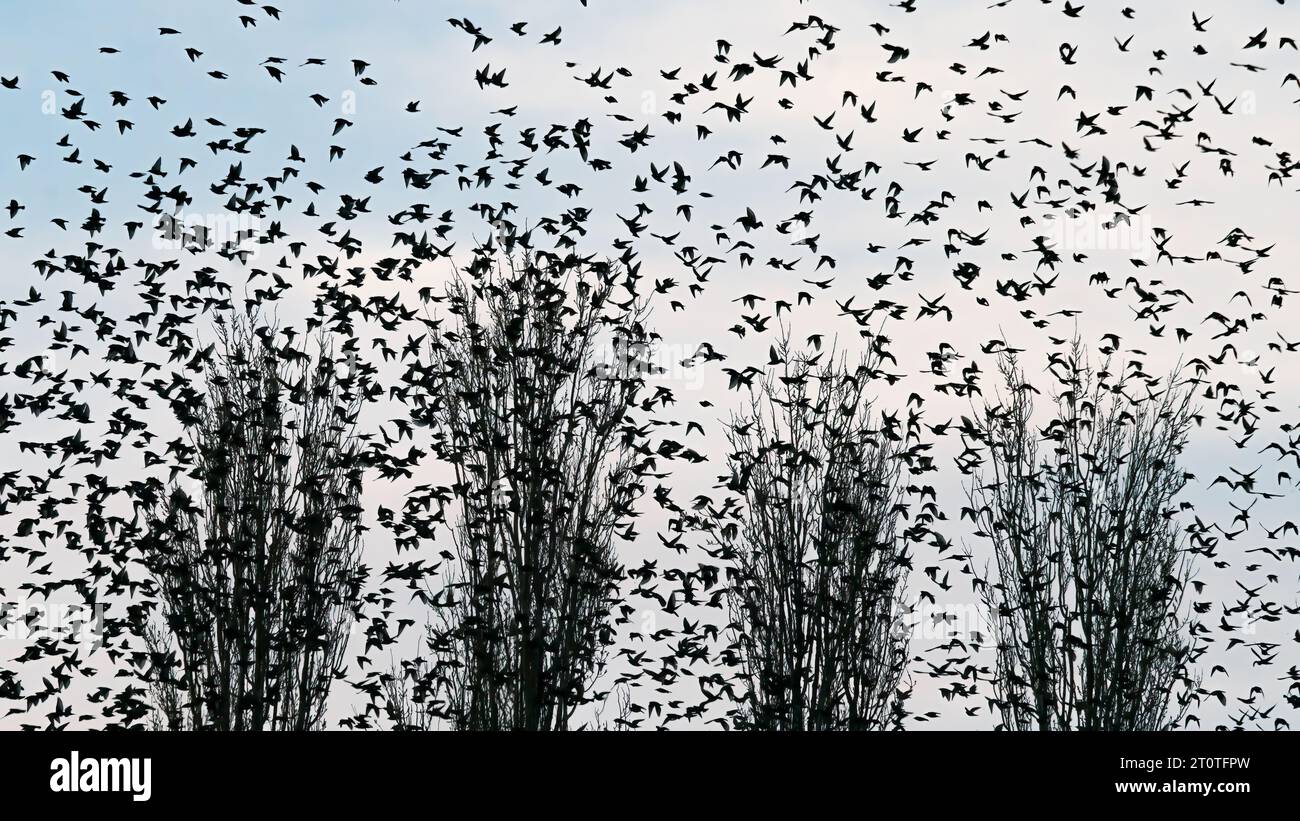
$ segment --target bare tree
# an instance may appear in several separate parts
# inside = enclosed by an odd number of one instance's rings
[[[746,505],[738,526],[715,528],[724,556],[732,562],[729,596],[733,633],[732,660],[740,670],[742,709],[736,724],[742,728],[784,730],[873,730],[897,725],[906,695],[900,688],[907,660],[907,634],[902,617],[908,561],[898,522],[903,509],[898,442],[881,431],[868,394],[874,359],[850,367],[846,361],[790,354],[787,337],[772,353],[784,364],[750,392],[750,408],[728,424],[730,489],[742,496]]]
[[[969,507],[962,512],[974,519],[979,534],[993,542],[997,579],[982,588],[997,642],[996,701],[1006,728],[1022,730],[1154,730],[1170,728],[1186,709],[1191,682],[1188,663],[1195,656],[1181,600],[1192,570],[1175,516],[1177,496],[1187,479],[1177,465],[1194,416],[1191,390],[1176,379],[1150,378],[1131,365],[1117,378],[1106,363],[1099,371],[1090,370],[1078,339],[1066,354],[1054,354],[1049,369],[1059,384],[1053,417],[1039,430],[1033,416],[1033,392],[1013,354],[1002,357],[1001,370],[1010,397],[985,408],[978,436],[988,448],[985,468],[968,488]]]
[[[390,666],[390,672],[382,676],[383,692],[383,707],[389,726],[396,731],[424,731],[434,729],[438,720],[433,699],[425,697],[426,684],[425,665],[422,660],[407,660]]]
[[[592,690],[614,636],[609,614],[619,600],[623,572],[614,541],[629,524],[639,492],[636,430],[627,417],[645,380],[637,353],[647,342],[642,304],[633,293],[634,281],[620,265],[540,252],[500,254],[488,246],[452,280],[442,299],[452,323],[431,341],[427,361],[417,368],[414,421],[434,430],[434,453],[455,472],[446,500],[456,515],[451,527],[456,550],[439,588],[427,595],[436,617],[427,639],[431,657],[413,696],[455,729],[567,730],[578,707],[600,698]],[[616,351],[602,362],[601,349]]]
[[[353,437],[361,398],[353,390],[354,374],[341,375],[327,348],[313,357],[278,336],[274,327],[239,318],[218,325],[214,355],[206,369],[206,398],[188,421],[195,491],[176,485],[148,511],[148,530],[141,547],[157,588],[164,623],[146,632],[155,702],[165,726],[172,728],[235,730],[303,730],[320,728],[331,683],[339,673],[352,617],[365,575],[359,567],[362,468]]]

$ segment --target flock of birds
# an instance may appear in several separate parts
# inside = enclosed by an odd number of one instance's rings
[[[200,376],[215,354],[210,323],[227,311],[278,315],[284,356],[321,328],[333,333],[362,376],[369,579],[337,713],[354,726],[380,723],[360,702],[382,698],[384,666],[412,635],[411,590],[437,574],[445,541],[426,503],[438,467],[411,416],[403,374],[436,328],[437,294],[448,272],[504,235],[523,247],[611,260],[627,269],[652,308],[665,376],[635,415],[638,446],[656,455],[636,525],[620,535],[628,566],[627,604],[611,615],[619,639],[609,675],[633,694],[621,725],[650,728],[731,724],[725,606],[707,524],[736,518],[742,505],[726,488],[720,439],[730,408],[783,362],[773,342],[792,332],[806,358],[869,344],[881,356],[880,403],[908,458],[907,521],[917,603],[973,602],[988,556],[956,515],[977,465],[967,458],[973,408],[996,397],[997,357],[1015,350],[1031,376],[1078,337],[1138,380],[1179,364],[1196,386],[1198,428],[1188,454],[1187,547],[1199,568],[1191,599],[1201,678],[1188,726],[1283,729],[1300,703],[1300,531],[1292,507],[1300,491],[1300,394],[1290,378],[1300,335],[1289,323],[1294,237],[1284,234],[1300,162],[1289,143],[1300,99],[1294,12],[1281,0],[1184,5],[1006,0],[965,10],[980,31],[949,31],[950,4],[921,0],[854,6],[784,0],[747,14],[743,38],[708,26],[673,44],[619,30],[611,0],[517,7],[542,19],[474,22],[472,4],[439,3],[449,69],[413,92],[372,43],[367,54],[329,52],[306,35],[308,10],[232,0],[221,37],[274,36],[276,53],[241,59],[251,46],[189,46],[194,30],[156,20],[159,61],[118,89],[130,49],[99,45],[92,77],[59,68],[64,41],[49,44],[46,66],[1,64],[3,255],[10,274],[0,296],[0,599],[103,604],[100,647],[44,636],[20,646],[0,641],[2,726],[79,727],[147,721],[138,628],[150,585],[133,550],[138,510],[193,467],[178,421],[203,403]],[[991,727],[991,647],[974,630],[913,645],[908,726]],[[602,26],[653,69],[587,61]],[[257,89],[262,119],[220,114],[230,82]],[[1088,75],[1115,70],[1129,79],[1092,89]],[[193,90],[179,98],[152,85],[161,76]],[[387,132],[423,136],[389,152]],[[1062,236],[1072,225],[1092,225],[1091,240]],[[22,124],[57,122],[56,140]]]

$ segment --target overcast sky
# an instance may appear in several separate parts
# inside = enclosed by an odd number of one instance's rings
[[[688,245],[721,256],[740,238],[753,244],[754,266],[718,265],[705,292],[676,311],[660,302],[653,318],[667,366],[709,341],[734,364],[765,360],[769,337],[729,333],[743,312],[741,294],[789,300],[811,280],[836,279],[789,318],[796,339],[818,332],[851,354],[860,348],[856,327],[835,305],[888,299],[909,306],[903,319],[885,324],[904,379],[880,397],[882,407],[901,407],[913,390],[926,396],[929,424],[972,412],[968,399],[936,394],[927,355],[944,342],[989,374],[997,364],[980,346],[1001,336],[1024,353],[1032,379],[1054,337],[1120,335],[1123,353],[1157,375],[1191,359],[1223,356],[1211,311],[1237,318],[1263,311],[1208,378],[1241,386],[1255,401],[1277,407],[1247,448],[1234,446],[1235,428],[1218,430],[1213,399],[1187,453],[1194,515],[1232,531],[1234,511],[1252,500],[1209,485],[1222,472],[1265,464],[1259,483],[1278,498],[1258,500],[1247,534],[1221,547],[1228,567],[1198,566],[1214,625],[1224,603],[1265,582],[1270,600],[1298,605],[1295,567],[1248,558],[1270,531],[1295,514],[1297,491],[1261,448],[1286,436],[1300,393],[1290,353],[1269,344],[1300,338],[1293,300],[1272,309],[1263,286],[1272,275],[1291,281],[1298,256],[1295,180],[1269,181],[1278,153],[1293,149],[1300,84],[1282,82],[1300,61],[1277,37],[1300,32],[1297,9],[1267,0],[1193,3],[1206,31],[1195,31],[1187,4],[1121,3],[1086,0],[1075,18],[1059,2],[918,0],[912,13],[883,2],[760,0],[620,2],[616,0],[501,2],[276,2],[281,20],[242,3],[66,2],[6,4],[0,29],[0,76],[20,76],[20,89],[0,91],[0,198],[22,202],[22,238],[0,237],[6,276],[0,299],[22,299],[38,281],[31,262],[52,248],[81,247],[76,228],[93,206],[80,186],[109,187],[102,209],[117,226],[100,240],[134,258],[166,258],[144,231],[128,241],[120,222],[141,217],[131,172],[192,156],[204,181],[215,180],[231,160],[208,152],[205,119],[266,129],[243,172],[250,180],[277,173],[292,144],[308,157],[301,174],[333,192],[366,193],[357,182],[370,168],[386,167],[373,213],[347,226],[368,244],[351,265],[368,265],[390,254],[387,214],[414,201],[459,213],[461,248],[485,234],[464,209],[476,202],[510,200],[522,224],[580,205],[594,211],[588,248],[609,250],[640,202],[652,209],[637,245],[648,281],[691,276],[674,255]],[[550,160],[551,176],[582,188],[575,196],[525,183],[516,191],[457,190],[449,177],[431,191],[402,190],[399,155],[461,126],[445,164],[483,165],[486,125],[500,123],[507,157],[517,154],[519,132],[583,119],[593,123],[596,152],[614,161],[610,171],[583,169],[567,151]],[[1022,304],[997,295],[994,282],[1055,274],[1035,267],[1032,238],[1051,234],[1069,215],[1031,193],[1025,211],[1010,200],[1042,184],[1073,202],[1057,181],[1085,184],[1078,171],[1106,159],[1122,164],[1123,204],[1140,209],[1129,232],[1096,233],[1114,211],[1105,207],[1070,224],[1067,250],[1087,257],[1058,267],[1055,288]],[[700,420],[707,434],[689,444],[713,458],[707,465],[673,468],[677,498],[717,493],[722,423],[737,401],[718,365],[668,372],[681,420]],[[1218,634],[1202,665],[1228,668],[1206,685],[1228,689],[1229,705],[1207,704],[1199,711],[1207,728],[1222,720],[1256,684],[1280,701],[1283,672],[1297,662],[1294,623],[1282,620],[1247,635],[1283,645],[1273,666],[1259,666]],[[942,532],[981,572],[992,555],[956,515],[965,500],[952,437],[935,450],[943,469],[927,476],[948,516]],[[921,545],[911,592],[932,591],[942,608],[975,613],[980,603],[959,563]],[[812,80],[782,87],[769,69],[733,82],[731,65],[777,54],[792,71],[819,34],[786,31],[814,14],[839,29],[833,47],[810,61]],[[1133,291],[1112,299],[1088,278],[1104,270],[1113,289],[1131,275],[1183,290],[1189,298],[1155,322],[1137,318]],[[800,202],[790,183],[823,173],[834,156],[845,169],[876,163],[872,199],[832,189],[818,202]],[[1245,257],[1220,243],[1237,227],[1273,250],[1247,275],[1227,261],[1172,265],[1158,261],[1153,232],[1162,228],[1174,255]],[[915,709],[941,714],[921,727],[986,728],[993,722],[985,708],[973,718],[938,694],[923,661],[914,665]],[[16,469],[46,464],[18,446],[63,435],[69,423],[36,420],[4,434],[0,460]],[[676,160],[692,174],[689,224],[674,211],[683,199],[661,185],[634,194],[633,181]],[[962,290],[943,249],[950,227],[987,238],[961,256],[984,268],[977,288]],[[661,548],[662,513],[647,508],[625,561],[690,562]],[[895,180],[905,216],[951,194],[941,222],[929,227],[886,217],[883,200]],[[37,312],[7,330],[14,356],[48,353],[49,330],[36,325]],[[1197,105],[1175,141],[1145,143],[1143,121]],[[92,133],[58,113],[74,102],[69,87],[82,92],[104,127]],[[398,504],[403,484],[368,485],[367,509]],[[876,293],[866,280],[898,269],[900,256],[911,262],[912,278]],[[675,104],[681,84],[717,72],[717,90]],[[366,560],[373,568],[392,558],[391,542],[375,527]],[[754,100],[739,123],[707,107],[739,96]],[[0,563],[0,587],[14,598],[25,559]],[[937,562],[952,572],[952,589],[939,591],[918,570]],[[467,17],[494,39],[473,52],[473,38],[446,20]],[[109,312],[129,312],[136,295],[112,292],[94,297]],[[954,316],[917,318],[918,300],[942,297]],[[647,124],[654,139],[632,155],[616,141]],[[478,88],[475,71],[506,69],[507,88]],[[190,181],[199,213],[216,212],[223,201]],[[193,118],[202,136],[179,147],[169,130]],[[802,209],[815,214],[808,230],[773,230]],[[937,662],[939,638],[917,637],[917,657]],[[63,163],[62,135],[69,133],[86,164]],[[844,102],[846,91],[875,108],[873,124]],[[607,90],[574,79],[622,69]],[[214,258],[205,262],[236,283],[248,272]],[[1225,175],[1207,146],[1230,150],[1235,175]],[[748,234],[736,222],[751,207],[765,228]],[[357,706],[352,692],[338,687],[338,716]],[[270,57],[284,57],[282,83],[261,66]],[[352,60],[366,60],[374,86],[360,84]],[[1094,116],[1106,134],[1083,134],[1078,118]],[[1267,49],[1241,48],[1267,26]],[[718,39],[731,43],[730,64],[716,61]],[[788,157],[789,169],[762,165],[769,153]],[[109,109],[111,91],[129,94],[129,106]],[[162,431],[175,424],[161,408],[150,415]],[[433,265],[411,289],[447,275]],[[800,262],[793,271],[763,265],[771,258]],[[564,34],[558,47],[538,42],[558,26]],[[14,157],[25,153],[38,159],[20,175]],[[352,124],[336,138],[328,125],[339,116]],[[282,306],[286,316],[307,309],[305,298]],[[335,142],[348,150],[333,163],[325,155]],[[891,65],[885,44],[909,50]],[[125,136],[112,123],[119,115],[134,122]],[[48,221],[55,214],[71,220],[67,233]],[[168,100],[158,111],[144,102],[151,94]],[[793,242],[816,237],[818,253]],[[310,223],[285,213],[285,227]],[[989,49],[969,45],[987,32]],[[525,37],[508,27],[526,19]],[[91,157],[113,165],[96,173]]]

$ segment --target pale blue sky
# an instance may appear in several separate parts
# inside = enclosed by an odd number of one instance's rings
[[[1210,416],[1188,453],[1197,516],[1231,526],[1233,496],[1206,487],[1227,464],[1246,470],[1266,459],[1256,452],[1296,418],[1297,386],[1289,355],[1268,349],[1277,332],[1300,339],[1293,302],[1270,311],[1262,285],[1269,275],[1291,276],[1300,257],[1294,226],[1296,184],[1268,185],[1267,170],[1295,133],[1299,87],[1282,87],[1282,76],[1298,67],[1296,52],[1277,48],[1276,36],[1300,32],[1298,12],[1265,0],[1196,3],[1201,17],[1214,16],[1205,34],[1195,33],[1183,4],[1137,4],[1133,22],[1120,16],[1124,3],[1090,0],[1080,20],[1065,18],[1059,5],[1020,0],[996,10],[981,2],[921,0],[914,15],[884,3],[719,0],[715,3],[531,2],[277,2],[282,21],[240,3],[66,2],[2,4],[0,76],[19,76],[19,90],[0,89],[0,205],[17,198],[28,210],[0,223],[27,227],[21,241],[0,236],[0,256],[9,271],[0,299],[21,299],[32,284],[30,260],[81,238],[74,230],[92,207],[78,186],[109,187],[102,210],[115,225],[101,240],[131,259],[164,257],[143,232],[129,245],[120,223],[138,218],[139,182],[127,177],[161,157],[170,173],[181,155],[201,162],[184,176],[199,212],[218,210],[222,198],[199,193],[231,163],[243,160],[246,179],[278,173],[291,144],[307,156],[299,179],[322,183],[321,212],[337,208],[337,194],[373,195],[374,213],[345,226],[367,241],[357,266],[390,254],[387,214],[416,201],[457,212],[459,242],[483,234],[464,209],[475,201],[513,201],[523,222],[579,205],[594,209],[592,244],[609,243],[640,202],[654,209],[639,245],[648,280],[690,277],[673,255],[687,244],[720,256],[738,238],[754,243],[755,266],[719,265],[706,292],[682,312],[659,308],[655,325],[669,351],[691,350],[707,339],[731,356],[727,366],[763,358],[770,339],[729,335],[743,292],[791,300],[803,280],[836,276],[835,286],[792,320],[798,334],[824,333],[851,347],[857,329],[836,310],[834,301],[890,299],[910,305],[907,318],[886,327],[907,378],[882,400],[900,405],[912,389],[932,393],[926,354],[945,340],[988,373],[994,365],[978,346],[1002,333],[1042,361],[1044,335],[1121,333],[1153,372],[1222,350],[1202,318],[1212,310],[1245,317],[1252,309],[1227,297],[1242,288],[1269,317],[1255,322],[1213,377],[1261,390],[1260,373],[1276,367],[1270,413],[1253,448],[1238,450]],[[1065,267],[1052,294],[1021,305],[993,295],[994,281],[1032,276],[1030,244],[1048,207],[1018,212],[1008,198],[1041,184],[1080,179],[1059,148],[1063,142],[1080,151],[1079,167],[1108,158],[1147,168],[1145,176],[1124,179],[1125,204],[1144,204],[1140,224],[1169,231],[1174,253],[1201,256],[1236,226],[1275,249],[1248,278],[1227,264],[1156,265],[1154,247],[1089,251],[1089,260]],[[457,191],[446,176],[430,192],[401,188],[399,155],[432,137],[454,143],[443,165],[483,165],[484,125],[500,121],[506,158],[520,155],[518,129],[572,123],[583,116],[595,126],[597,154],[614,162],[611,172],[581,168],[566,151],[535,160],[520,191]],[[732,42],[732,62],[781,53],[790,68],[815,37],[785,30],[812,13],[840,27],[836,47],[811,63],[816,79],[791,90],[765,70],[734,84],[714,55],[718,38]],[[1196,301],[1169,314],[1163,338],[1152,338],[1124,299],[1108,299],[1087,277],[1104,269],[1117,287],[1129,274],[1186,290]],[[1297,605],[1295,569],[1267,562],[1247,573],[1245,549],[1265,543],[1255,530],[1223,548],[1232,569],[1202,568],[1217,625],[1218,600],[1233,601],[1236,580],[1255,587],[1267,573],[1281,573],[1267,595]],[[1215,647],[1206,660],[1230,667],[1234,697],[1259,683],[1276,701],[1281,671],[1300,660],[1285,620],[1256,634],[1283,646],[1273,667],[1255,667],[1246,653]],[[716,458],[719,424],[735,397],[713,365],[707,376],[676,374],[680,417],[703,419]],[[871,202],[832,190],[818,203],[800,203],[788,184],[821,172],[834,154],[848,167],[880,163]],[[988,551],[957,522],[961,478],[951,466],[956,441],[938,449],[945,469],[928,477],[950,517],[944,534],[984,563]],[[961,291],[943,249],[947,227],[990,232],[987,245],[967,250],[985,269],[976,291]],[[1146,150],[1137,121],[1196,103],[1201,107],[1178,141]],[[882,217],[889,182],[903,185],[901,209],[908,214],[948,191],[956,198],[934,229]],[[203,144],[224,129],[202,124],[206,116],[232,127],[264,127],[251,155],[213,155]],[[633,179],[677,159],[690,170],[692,191],[683,199],[660,187],[633,195]],[[987,715],[969,719],[919,675],[917,703],[941,713],[938,727],[987,726]],[[1255,508],[1257,527],[1273,528],[1295,513],[1296,491],[1270,479],[1265,489],[1284,494]],[[681,468],[673,483],[683,498],[713,490],[718,464]],[[27,314],[9,333],[18,352],[41,353],[48,339]],[[669,98],[684,82],[716,71],[718,91],[676,107]],[[42,107],[72,105],[69,87],[84,92],[97,133]],[[914,279],[877,293],[865,279],[894,270],[898,255],[914,261]],[[1217,157],[1195,149],[1200,130],[1234,153],[1235,178],[1220,175]],[[915,319],[918,297],[944,295],[956,320]],[[705,104],[754,96],[752,112],[736,125]],[[573,198],[531,184],[531,175],[549,163],[552,178],[582,186]],[[1239,98],[1234,115],[1222,115],[1195,85],[1216,78],[1221,99]],[[777,234],[772,227],[801,209],[816,212],[805,234]],[[932,398],[927,422],[971,411],[965,400]],[[832,273],[791,241],[809,234],[838,262]],[[506,89],[478,90],[473,73],[486,66],[508,70]],[[27,425],[2,446],[14,464],[32,465],[15,440],[51,434]],[[656,511],[647,511],[637,555],[658,555]],[[1083,311],[1039,332],[1019,310],[1045,315],[1063,308]],[[448,18],[468,17],[494,39],[479,50]],[[874,125],[840,103],[848,90],[877,105]],[[623,66],[609,91],[589,88],[573,78]],[[632,156],[616,140],[646,124],[655,138]],[[1074,118],[1098,113],[1109,134],[1084,138]],[[978,99],[946,122],[939,110],[958,91]],[[1241,51],[1242,43],[1267,25],[1274,39],[1267,51]],[[966,162],[967,151],[986,159],[1001,147],[1011,155],[983,172]],[[86,164],[70,166],[54,143],[68,133]],[[941,600],[961,608],[974,602],[965,578]],[[107,310],[130,312],[132,293],[95,297]],[[746,235],[734,221],[752,206],[766,226]],[[988,30],[1010,39],[984,52],[967,44]],[[793,274],[762,266],[767,259],[807,257]],[[888,66],[882,42],[910,47],[909,59]],[[192,118],[201,136],[181,142],[168,131]],[[1063,65],[1057,50],[1064,41],[1079,46],[1078,66]],[[791,171],[760,167],[768,152],[790,156]],[[284,215],[286,230],[319,223],[300,220],[301,198]],[[271,56],[284,58],[282,84],[258,65]],[[403,488],[375,485],[374,499],[391,505]],[[1020,115],[1011,126],[990,115],[989,101]],[[366,60],[373,88],[354,77],[351,59]],[[745,155],[737,171],[714,162],[733,149]],[[559,48],[537,43],[557,25],[565,32]],[[673,215],[682,200],[696,208],[689,225]],[[1165,183],[1187,161],[1189,178],[1177,189]],[[331,143],[347,146],[345,157],[332,163],[324,156]],[[882,83],[876,73],[887,69],[907,76],[903,83]],[[381,187],[360,180],[378,165],[385,168]],[[1155,88],[1154,101],[1134,100],[1138,83]],[[132,97],[129,106],[109,108],[114,89]],[[38,159],[20,175],[14,157],[22,152]],[[901,141],[903,129],[925,128],[915,145]],[[1233,60],[1266,66],[1259,74],[1228,66]],[[1224,712],[1209,704],[1201,711],[1208,727]],[[832,133],[813,121],[838,109]],[[1263,356],[1259,370],[1239,365],[1251,351]],[[67,234],[47,223],[56,214],[72,221]],[[353,123],[335,138],[329,133],[337,116]],[[119,137],[115,118],[133,120],[135,129]],[[114,165],[109,175],[93,171],[92,157]],[[1212,209],[1177,205],[1195,198],[1216,202]],[[685,111],[680,126],[664,121],[666,110]],[[1177,344],[1175,326],[1193,331],[1190,342]],[[151,94],[168,100],[157,112],[144,101]],[[650,236],[681,233],[671,248]],[[245,273],[204,259],[235,280]],[[708,124],[713,136],[698,141],[695,124]],[[852,153],[835,144],[853,130]],[[254,16],[256,28],[240,27],[238,14]],[[1079,98],[1056,100],[1067,82]],[[892,30],[879,36],[868,26],[878,20]],[[204,52],[194,63],[183,54],[188,46]],[[435,129],[465,127],[454,140]],[[904,164],[936,160],[931,172]],[[524,38],[508,28],[528,19]],[[677,83],[658,73],[681,67]],[[1114,40],[1135,35],[1126,53]],[[492,113],[516,105],[514,119]],[[1037,136],[1052,148],[1019,142]],[[918,235],[931,243],[903,248]],[[930,589],[918,571],[914,589]],[[254,265],[275,262],[279,248]],[[182,33],[159,37],[160,25]],[[1004,73],[979,77],[987,65]]]

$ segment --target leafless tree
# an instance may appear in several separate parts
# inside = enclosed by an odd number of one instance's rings
[[[639,492],[636,426],[628,419],[645,379],[640,353],[648,342],[643,304],[633,293],[634,284],[621,266],[574,256],[481,249],[473,263],[457,273],[441,300],[451,321],[429,344],[429,354],[414,380],[415,423],[432,428],[435,454],[455,472],[447,494],[455,551],[438,588],[429,592],[436,619],[428,634],[429,666],[418,679],[416,698],[454,729],[562,730],[570,728],[576,709],[598,697],[592,690],[613,639],[609,613],[618,601],[623,572],[615,541],[629,525]]]
[[[423,731],[435,729],[438,721],[433,699],[425,697],[425,666],[422,660],[406,660],[392,666],[389,672],[383,676],[383,707],[389,727],[396,731]]]
[[[736,723],[742,728],[784,730],[867,730],[894,727],[902,715],[907,647],[903,600],[908,564],[905,545],[898,524],[903,507],[898,443],[881,431],[869,396],[874,358],[852,366],[844,359],[790,354],[787,337],[772,353],[783,364],[750,391],[750,407],[728,424],[730,486],[746,503],[737,526],[716,528],[720,544],[733,564],[729,598],[734,638],[732,661],[739,667],[743,705]]]
[[[163,622],[146,633],[154,695],[162,725],[171,728],[234,730],[305,730],[321,727],[330,684],[339,673],[354,609],[364,578],[359,566],[362,469],[353,438],[360,401],[351,372],[344,374],[325,346],[314,356],[292,346],[291,339],[253,318],[219,323],[212,357],[206,368],[206,399],[189,421],[193,489],[177,484],[148,513],[148,532],[141,545],[158,592]]]
[[[994,547],[996,579],[982,588],[997,643],[996,702],[1005,727],[1020,730],[1156,730],[1171,727],[1186,709],[1192,683],[1188,664],[1195,654],[1181,600],[1193,569],[1176,520],[1177,496],[1187,480],[1177,465],[1195,415],[1191,390],[1174,376],[1164,379],[1148,376],[1132,363],[1119,375],[1111,373],[1109,360],[1095,372],[1077,338],[1069,350],[1052,355],[1049,371],[1056,379],[1055,414],[1040,429],[1034,417],[1033,389],[1013,354],[1002,357],[1001,368],[1008,397],[985,407],[978,436],[988,448],[984,469],[968,487],[969,507],[963,511]]]

